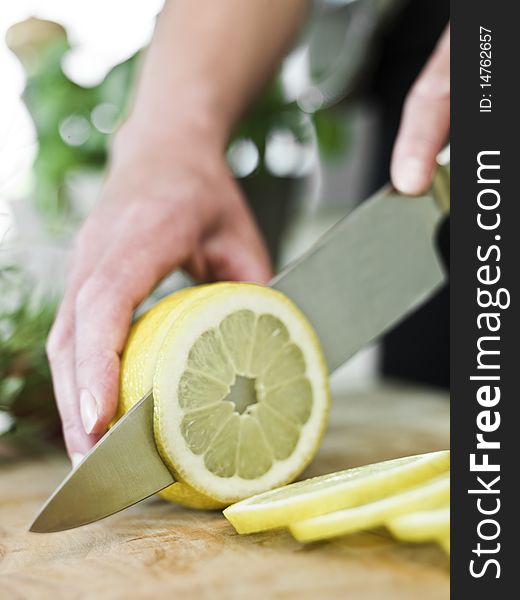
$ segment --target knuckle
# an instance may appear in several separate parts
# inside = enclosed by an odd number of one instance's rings
[[[151,214],[147,203],[137,200],[130,201],[125,210],[125,215],[126,219],[131,222],[140,221],[144,218],[148,217]]]
[[[442,102],[450,100],[450,79],[437,74],[433,75],[429,74],[419,78],[413,87],[409,98],[410,102],[419,101],[421,102],[425,100],[427,101]]]
[[[79,262],[92,254],[92,245],[99,232],[99,225],[94,218],[92,214],[83,225],[76,236],[74,243],[74,250],[72,260],[73,264]]]
[[[75,301],[75,305],[76,313],[80,315],[84,315],[86,311],[90,308],[92,300],[92,295],[88,287],[82,286],[78,292]]]
[[[133,200],[126,205],[122,215],[120,216],[121,228],[126,234],[131,233],[131,239],[147,237],[147,233],[154,237],[167,226],[176,210],[176,203],[171,195],[164,191],[161,195],[155,194],[152,201],[153,205],[151,210],[149,202]],[[130,236],[126,236],[128,240]]]
[[[111,319],[114,323],[118,321],[119,315],[126,310],[130,301],[127,295],[128,282],[132,280],[135,275],[130,268],[127,271],[123,264],[121,270],[116,273],[99,274],[90,278],[81,288],[78,293],[76,299],[76,313],[83,318],[90,316],[96,316],[96,319],[103,318]]]
[[[410,144],[411,154],[415,155],[418,158],[425,158],[436,154],[438,150],[437,147],[436,140],[430,137],[424,133],[416,133],[413,139],[413,143]]]
[[[86,355],[78,358],[77,363],[78,372],[86,367],[95,369],[96,373],[96,377],[100,377],[98,383],[102,384],[107,376],[109,378],[116,376],[118,371],[119,358],[117,352],[110,350],[98,350],[98,351],[86,354]]]
[[[104,288],[103,281],[99,280],[99,276],[91,276],[80,288],[76,296],[75,305],[76,310],[79,314],[83,314],[91,309],[99,300]]]
[[[48,337],[45,345],[46,353],[50,363],[54,364],[60,360],[64,353],[65,349],[69,342],[70,338],[69,332],[64,328],[59,325],[55,325],[52,329]]]
[[[65,440],[67,440],[74,436],[80,429],[80,425],[78,419],[74,415],[67,413],[61,415],[62,428]]]

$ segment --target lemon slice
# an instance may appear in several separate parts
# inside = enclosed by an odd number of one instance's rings
[[[439,538],[438,540],[437,540],[442,549],[449,555],[450,555],[450,535]]]
[[[246,499],[227,508],[223,513],[239,533],[251,533],[288,525],[291,523],[377,499],[422,482],[448,470],[450,462],[449,450],[400,458],[329,474],[302,481]]]
[[[195,507],[208,508],[220,506],[285,483],[298,475],[313,457],[325,428],[329,404],[328,376],[324,359],[316,335],[298,308],[280,292],[252,284],[227,283],[209,285],[182,291],[163,300],[137,321],[131,332],[122,361],[120,412],[125,412],[152,386],[154,399],[154,433],[159,451],[178,481],[162,494],[168,499]]]
[[[425,511],[420,511],[399,516],[391,519],[385,523],[386,526],[396,538],[406,541],[415,542],[422,542],[449,538],[450,526],[450,510],[449,505],[441,508]]]
[[[434,541],[438,543],[449,556],[450,552],[450,507],[446,506],[441,508],[425,511],[421,511],[415,512],[390,519],[385,525],[395,537],[403,541],[416,542],[423,542]]]
[[[308,519],[291,524],[289,528],[294,537],[299,541],[307,542],[339,536],[382,525],[390,519],[409,512],[442,506],[449,502],[450,488],[449,472],[424,483],[402,492],[370,503]]]

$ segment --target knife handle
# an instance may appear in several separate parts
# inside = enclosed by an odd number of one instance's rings
[[[437,155],[437,166],[433,177],[432,188],[433,195],[438,206],[443,214],[449,214],[450,210],[450,146],[448,145]]]
[[[450,267],[450,221],[449,217],[450,209],[450,147],[449,144],[437,155],[437,165],[432,184],[432,190],[433,196],[439,208],[444,216],[436,233],[436,244],[438,252],[442,259],[446,271],[449,275]]]

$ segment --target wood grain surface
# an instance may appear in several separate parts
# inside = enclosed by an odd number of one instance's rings
[[[449,598],[449,560],[435,545],[415,545],[395,542],[382,530],[304,546],[296,543],[285,530],[239,537],[219,512],[196,512],[151,499],[101,522],[66,532],[47,534],[28,533],[27,529],[39,507],[67,472],[68,464],[63,457],[0,464],[0,596],[1,600],[50,598],[57,599],[167,598],[227,599],[277,598],[379,600],[441,600]],[[389,387],[350,391],[335,386],[330,425],[319,454],[305,475],[309,476],[409,454],[447,448],[449,443],[449,404],[445,394],[415,388]]]

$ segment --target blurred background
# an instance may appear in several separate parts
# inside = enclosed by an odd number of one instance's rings
[[[96,202],[102,181],[110,135],[125,115],[142,48],[148,44],[163,0],[135,3],[93,0],[21,0],[3,4],[0,19],[0,66],[2,74],[0,101],[0,459],[13,452],[41,450],[59,446],[61,438],[44,346],[63,287],[69,249],[76,231]],[[324,0],[314,3],[312,14],[293,51],[287,56],[279,73],[238,125],[228,147],[228,162],[240,183],[262,229],[277,268],[281,268],[312,244],[323,232],[387,179],[388,156],[405,92],[426,59],[448,15],[437,3],[394,0]],[[340,374],[352,387],[373,382],[377,375],[378,349],[372,346],[349,362]],[[186,284],[183,274],[174,274],[161,283],[152,300]],[[403,38],[398,29],[408,21],[409,39]],[[423,37],[420,23],[425,23],[429,34]],[[420,4],[420,20],[414,13]]]

